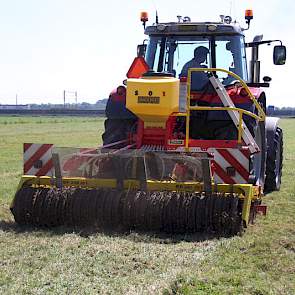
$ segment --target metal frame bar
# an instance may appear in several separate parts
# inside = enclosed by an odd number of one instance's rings
[[[188,70],[187,89],[187,104],[186,113],[177,113],[173,116],[186,116],[186,130],[185,147],[186,151],[189,151],[189,135],[190,115],[190,111],[195,110],[204,110],[225,111],[223,110],[230,111],[235,111],[239,112],[238,135],[238,142],[240,143],[242,142],[243,126],[243,115],[247,115],[252,117],[257,120],[261,121],[265,121],[266,116],[262,108],[254,96],[245,82],[236,74],[230,71],[224,69],[218,68],[191,68]],[[217,71],[226,73],[231,76],[238,80],[245,89],[250,98],[253,102],[258,111],[258,115],[242,109],[234,107],[200,107],[196,106],[192,107],[190,105],[191,80],[192,72],[211,72],[216,73]]]
[[[202,192],[206,191],[202,182],[186,182],[168,181],[146,180],[147,188],[150,191],[162,189],[162,190],[175,191]],[[117,188],[117,179],[114,178],[110,179],[94,178],[72,177],[63,177],[62,180],[63,187],[77,187],[93,189],[102,187],[109,188]],[[259,186],[254,186],[251,184],[212,184],[212,191],[226,193],[235,193],[240,194],[242,198],[249,196],[253,199],[259,199],[262,195],[261,190]],[[17,191],[24,186],[29,186],[42,187],[51,186],[55,183],[50,176],[35,176],[23,175],[20,181]],[[141,185],[140,181],[132,179],[123,179],[123,189],[139,189]]]
[[[242,121],[242,125],[241,123],[239,113],[236,111],[228,110],[227,112],[234,124],[238,129],[240,132],[240,127],[242,130],[242,137],[245,143],[249,148],[252,153],[259,151],[259,148],[255,141],[246,124]],[[211,74],[209,78],[209,79],[211,83],[218,95],[224,106],[228,107],[235,108],[235,105],[222,84],[219,79],[215,76]]]

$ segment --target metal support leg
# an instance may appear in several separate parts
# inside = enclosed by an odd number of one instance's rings
[[[204,190],[206,194],[211,194],[212,192],[211,171],[210,173],[210,163],[209,159],[201,159],[202,168],[203,176]]]
[[[124,176],[123,161],[121,157],[116,155],[117,156],[112,156],[112,161],[113,165],[112,165],[115,170],[115,174],[117,182],[117,189],[119,190],[123,190],[124,184]]]
[[[55,184],[57,188],[62,188],[62,176],[60,164],[59,155],[56,153],[52,153],[52,160],[55,172]]]
[[[243,204],[242,213],[242,219],[244,227],[247,227],[249,223],[249,219],[250,215],[251,204],[253,193],[253,187],[251,186],[246,190],[245,191],[245,196]]]

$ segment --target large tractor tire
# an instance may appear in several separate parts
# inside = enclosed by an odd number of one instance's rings
[[[107,118],[104,123],[104,132],[102,136],[103,141],[103,145],[105,145],[110,144],[123,139],[126,139],[125,128],[124,124],[122,124],[121,120],[111,119],[109,119]]]
[[[120,86],[111,93],[107,102],[105,113],[107,118],[104,123],[104,132],[102,136],[103,145],[107,145],[123,140],[127,139],[129,134],[136,131],[136,127],[137,117],[130,111],[126,107],[126,90],[124,86]],[[124,146],[117,145],[113,148],[119,148]]]
[[[128,138],[128,133],[132,132],[132,131],[135,127],[136,120],[132,119],[111,119],[107,118],[104,123],[105,130],[102,136],[103,141],[103,145],[105,145],[117,142]],[[116,146],[117,149],[120,146]]]
[[[283,132],[281,128],[277,127],[276,126],[275,133],[273,138],[273,142],[268,144],[273,144],[272,149],[269,150],[267,154],[266,171],[266,175],[264,191],[267,193],[269,193],[273,191],[277,191],[280,189],[282,172],[283,152]]]
[[[250,161],[250,176],[249,181],[250,183],[264,187],[265,182],[266,164],[266,149],[267,151],[266,144],[266,135],[264,122],[259,122],[259,123],[253,132],[254,138],[261,152],[255,154],[251,156]]]

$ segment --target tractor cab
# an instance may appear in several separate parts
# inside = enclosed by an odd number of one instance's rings
[[[236,21],[232,22],[232,18],[229,16],[220,15],[220,22],[191,22],[190,18],[178,16],[178,22],[159,23],[157,18],[156,23],[145,28],[145,34],[149,36],[148,43],[144,43],[138,46],[138,55],[144,57],[150,69],[156,72],[164,72],[169,73],[178,78],[185,76],[186,72],[185,65],[191,61],[191,65],[197,57],[194,53],[198,47],[205,47],[208,51],[206,58],[199,63],[200,67],[209,68],[219,68],[228,70],[236,74],[251,86],[262,87],[268,87],[270,81],[269,77],[264,78],[264,83],[260,83],[260,75],[259,46],[265,44],[270,44],[274,42],[280,42],[280,45],[274,46],[273,57],[274,64],[279,65],[285,64],[286,56],[286,48],[280,40],[262,40],[263,36],[259,35],[254,38],[252,42],[246,43],[244,32],[249,29],[253,14],[252,10],[246,10],[245,17],[248,28],[242,28]],[[235,79],[224,72],[219,72],[218,77],[225,86],[231,84]],[[248,71],[246,52],[246,48],[251,48],[252,52]],[[148,19],[146,14],[141,19],[144,25]]]
[[[145,34],[149,35],[149,40],[146,49],[145,58],[147,63],[152,70],[156,72],[164,72],[171,73],[174,77],[179,78],[187,76],[187,67],[191,65],[191,67],[216,68],[226,69],[233,72],[242,78],[243,80],[248,81],[247,67],[244,36],[240,27],[236,25],[231,25],[220,23],[167,23],[146,27]],[[218,75],[224,85],[229,85],[234,79],[223,72]],[[202,87],[195,82],[194,88],[201,89]]]

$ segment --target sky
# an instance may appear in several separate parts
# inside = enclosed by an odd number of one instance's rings
[[[85,101],[91,103],[109,96],[110,91],[122,83],[136,54],[136,47],[146,38],[139,17],[141,11],[148,11],[150,20],[148,24],[155,22],[155,12],[157,8],[160,22],[177,21],[176,15],[188,16],[194,21],[219,21],[219,14],[230,15],[244,26],[244,9],[253,9],[254,15],[249,32],[246,30],[246,41],[251,41],[255,35],[263,34],[265,39],[281,39],[287,47],[287,61],[285,66],[276,66],[272,64],[272,46],[261,46],[260,54],[261,66],[261,78],[265,75],[272,77],[271,87],[266,89],[268,104],[280,107],[287,106],[295,106],[295,96],[290,88],[293,83],[292,70],[295,66],[295,40],[293,31],[295,27],[295,1],[289,0],[240,0],[215,0],[207,1],[185,0],[178,1],[172,0],[109,0],[105,1],[93,0],[0,0],[0,104],[15,104],[17,96],[18,104],[37,103],[63,103],[63,91],[77,91],[79,102]],[[68,102],[74,102],[73,96],[68,92]]]

